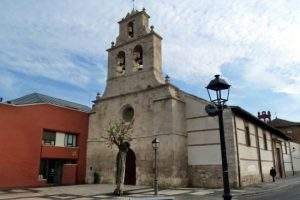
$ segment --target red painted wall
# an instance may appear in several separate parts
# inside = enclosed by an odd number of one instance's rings
[[[0,188],[19,187],[25,187],[38,186],[42,185],[38,178],[41,154],[42,155],[49,153],[49,149],[46,148],[42,150],[41,146],[43,129],[48,129],[56,131],[73,133],[78,134],[77,139],[78,148],[76,151],[78,155],[78,161],[76,183],[84,183],[85,177],[86,145],[88,130],[88,113],[81,112],[65,108],[47,104],[39,104],[24,106],[16,106],[4,104],[0,104]],[[55,151],[49,154],[57,157],[62,154],[60,150],[56,155]]]

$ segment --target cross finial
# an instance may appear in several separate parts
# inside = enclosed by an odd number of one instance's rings
[[[134,12],[135,8],[135,0],[132,0],[132,9]]]
[[[170,78],[167,74],[165,77],[165,79],[166,83],[170,83]]]

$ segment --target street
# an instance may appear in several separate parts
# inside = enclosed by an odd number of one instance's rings
[[[238,198],[238,199],[242,199],[261,200],[285,200],[283,199],[290,200],[299,200],[300,198],[300,183],[295,183],[297,184],[286,187],[282,189],[274,190],[260,193],[248,195],[244,195]]]
[[[123,197],[114,197],[111,195],[115,185],[105,184],[95,184],[89,185],[84,185],[60,186],[54,187],[30,188],[22,189],[0,190],[0,199],[7,200],[7,199],[46,200],[72,199],[85,200],[108,199],[124,199],[128,200],[153,198],[154,193],[153,188],[146,186],[126,186],[125,191],[126,195]],[[296,176],[294,177],[290,177],[286,179],[279,179],[274,183],[265,183],[247,187],[240,189],[232,189],[231,192],[233,196],[232,200],[296,200],[300,199],[300,176]],[[168,189],[159,189],[159,197],[173,197],[177,200],[222,200],[223,189],[189,188],[170,188]]]

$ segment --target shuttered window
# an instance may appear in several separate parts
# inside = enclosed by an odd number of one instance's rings
[[[55,132],[49,131],[44,131],[43,134],[42,140],[44,145],[48,145],[55,146],[56,134]]]

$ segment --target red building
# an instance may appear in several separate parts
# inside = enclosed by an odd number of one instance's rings
[[[25,187],[29,187],[42,186],[50,184],[60,185],[85,183],[86,142],[88,133],[88,125],[89,107],[36,93],[34,93],[17,99],[0,104],[0,188]]]

